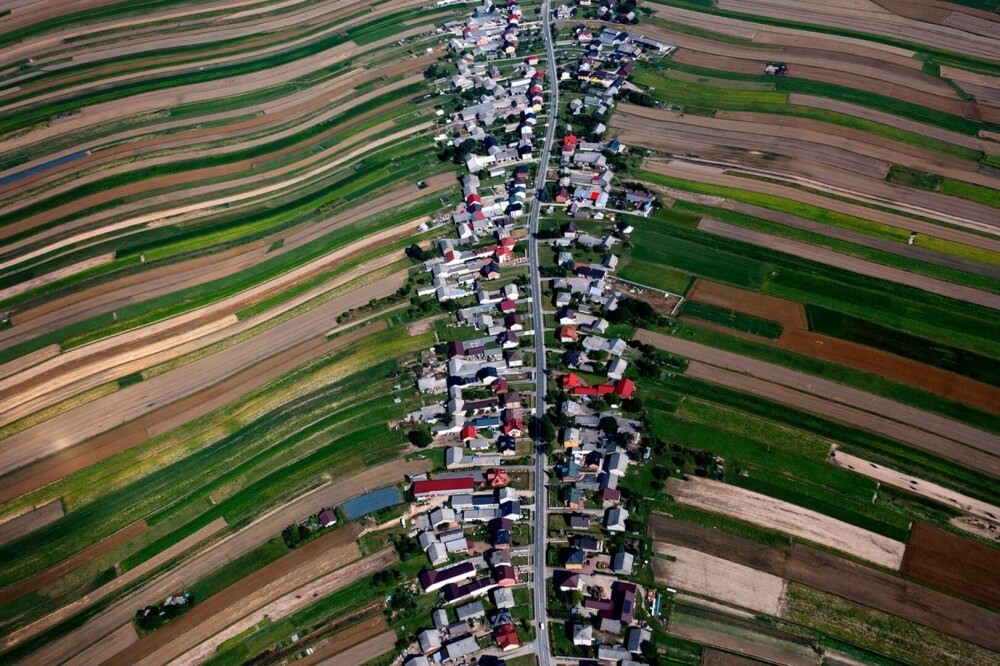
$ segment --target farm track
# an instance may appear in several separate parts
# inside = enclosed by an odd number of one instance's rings
[[[641,330],[635,335],[636,339],[690,359],[688,374],[694,377],[760,396],[878,433],[1000,478],[1000,439],[996,436],[940,416],[919,410],[866,392],[775,365],[666,335]]]
[[[667,540],[673,543],[819,589],[858,603],[890,613],[992,650],[1000,650],[1000,616],[982,607],[953,597],[910,580],[872,569],[796,542],[789,550],[779,550],[718,530],[656,515],[650,518],[650,532],[654,540]]]
[[[34,655],[42,663],[60,663],[112,632],[130,620],[136,609],[175,590],[184,581],[194,581],[278,534],[288,525],[310,514],[318,506],[336,505],[371,488],[396,482],[404,474],[418,474],[428,471],[431,465],[425,461],[397,462],[373,467],[331,484],[327,484],[302,495],[262,516],[245,528],[203,547],[187,557],[174,569],[147,582],[139,589],[116,601],[114,605],[79,628],[51,643]],[[98,591],[7,637],[3,646],[9,647],[23,641],[92,604],[104,596]],[[341,529],[350,532],[356,528],[349,525]]]

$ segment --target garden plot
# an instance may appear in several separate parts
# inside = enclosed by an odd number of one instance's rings
[[[828,459],[832,464],[849,469],[862,475],[894,487],[901,488],[918,495],[924,496],[964,512],[992,521],[1000,521],[1000,508],[986,502],[967,496],[934,483],[877,464],[856,456],[834,449]]]
[[[658,583],[715,599],[772,616],[780,616],[787,584],[782,578],[705,553],[660,541],[653,545],[655,554],[673,557],[676,561],[669,561],[658,557],[653,559],[653,566]]]
[[[667,481],[667,492],[680,502],[780,531],[833,548],[890,569],[899,569],[903,559],[905,544],[795,505],[747,490],[706,479],[693,478],[687,482],[672,478]]]

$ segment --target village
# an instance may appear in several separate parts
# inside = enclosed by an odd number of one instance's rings
[[[440,663],[504,663],[503,659],[536,653],[535,637],[548,630],[557,659],[593,657],[609,663],[636,664],[650,633],[640,618],[657,612],[661,597],[629,579],[642,567],[619,482],[634,464],[643,463],[642,424],[623,410],[638,389],[628,360],[634,353],[608,321],[624,296],[612,280],[618,259],[612,250],[632,232],[621,213],[649,217],[657,202],[652,194],[615,185],[613,161],[628,152],[628,146],[603,138],[605,123],[642,49],[662,53],[672,48],[634,34],[606,30],[595,36],[580,25],[574,39],[585,48],[579,59],[557,67],[559,81],[548,81],[538,54],[525,54],[518,40],[539,30],[513,0],[500,10],[486,1],[466,19],[445,24],[458,73],[439,82],[461,92],[468,103],[445,117],[438,139],[469,172],[461,178],[463,202],[450,214],[455,236],[437,240],[437,255],[423,263],[432,280],[417,295],[436,299],[455,315],[440,346],[424,356],[415,380],[422,394],[439,398],[409,415],[408,423],[429,430],[435,447],[444,447],[444,471],[411,479],[412,498],[425,509],[415,517],[407,537],[417,540],[428,561],[417,579],[423,593],[440,593],[437,606],[402,657],[406,666]],[[552,164],[540,175],[536,133],[542,135],[548,115],[557,119]],[[544,264],[541,293],[532,293],[527,245],[533,242],[554,261]],[[546,113],[546,88],[567,81],[581,94]],[[531,475],[532,438],[542,442],[551,463],[542,479]],[[530,527],[548,512],[548,531],[542,549],[532,548]],[[532,617],[531,590],[542,590],[553,617]],[[535,382],[548,384],[550,413],[540,413],[535,402]],[[531,238],[531,215],[544,216],[536,238]],[[541,348],[535,339],[537,329],[545,332]],[[567,11],[563,5],[552,12],[559,18]],[[573,254],[600,259],[578,262]]]

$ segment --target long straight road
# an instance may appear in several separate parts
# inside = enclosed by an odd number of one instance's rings
[[[547,74],[550,89],[549,116],[536,179],[536,199],[529,216],[530,241],[528,253],[533,295],[532,302],[535,331],[535,358],[536,378],[535,419],[543,418],[546,410],[546,389],[544,327],[538,257],[537,233],[541,203],[537,194],[544,186],[554,135],[558,106],[558,82],[551,28],[551,0],[543,0],[542,7],[543,22],[542,29],[546,52]],[[546,592],[545,559],[547,524],[546,510],[548,501],[545,480],[545,471],[547,467],[546,443],[536,437],[535,488],[534,585],[534,604],[537,627],[536,650],[539,666],[549,666],[551,651],[546,618]]]

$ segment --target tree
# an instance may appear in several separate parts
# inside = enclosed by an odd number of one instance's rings
[[[433,437],[429,431],[423,427],[419,429],[411,430],[407,435],[410,442],[419,448],[424,448],[430,445],[433,441]]]
[[[416,261],[422,262],[428,260],[427,252],[422,249],[417,243],[412,243],[405,251],[407,256]]]
[[[618,430],[618,424],[617,419],[611,416],[603,416],[599,422],[599,429],[609,436],[617,434]]]

